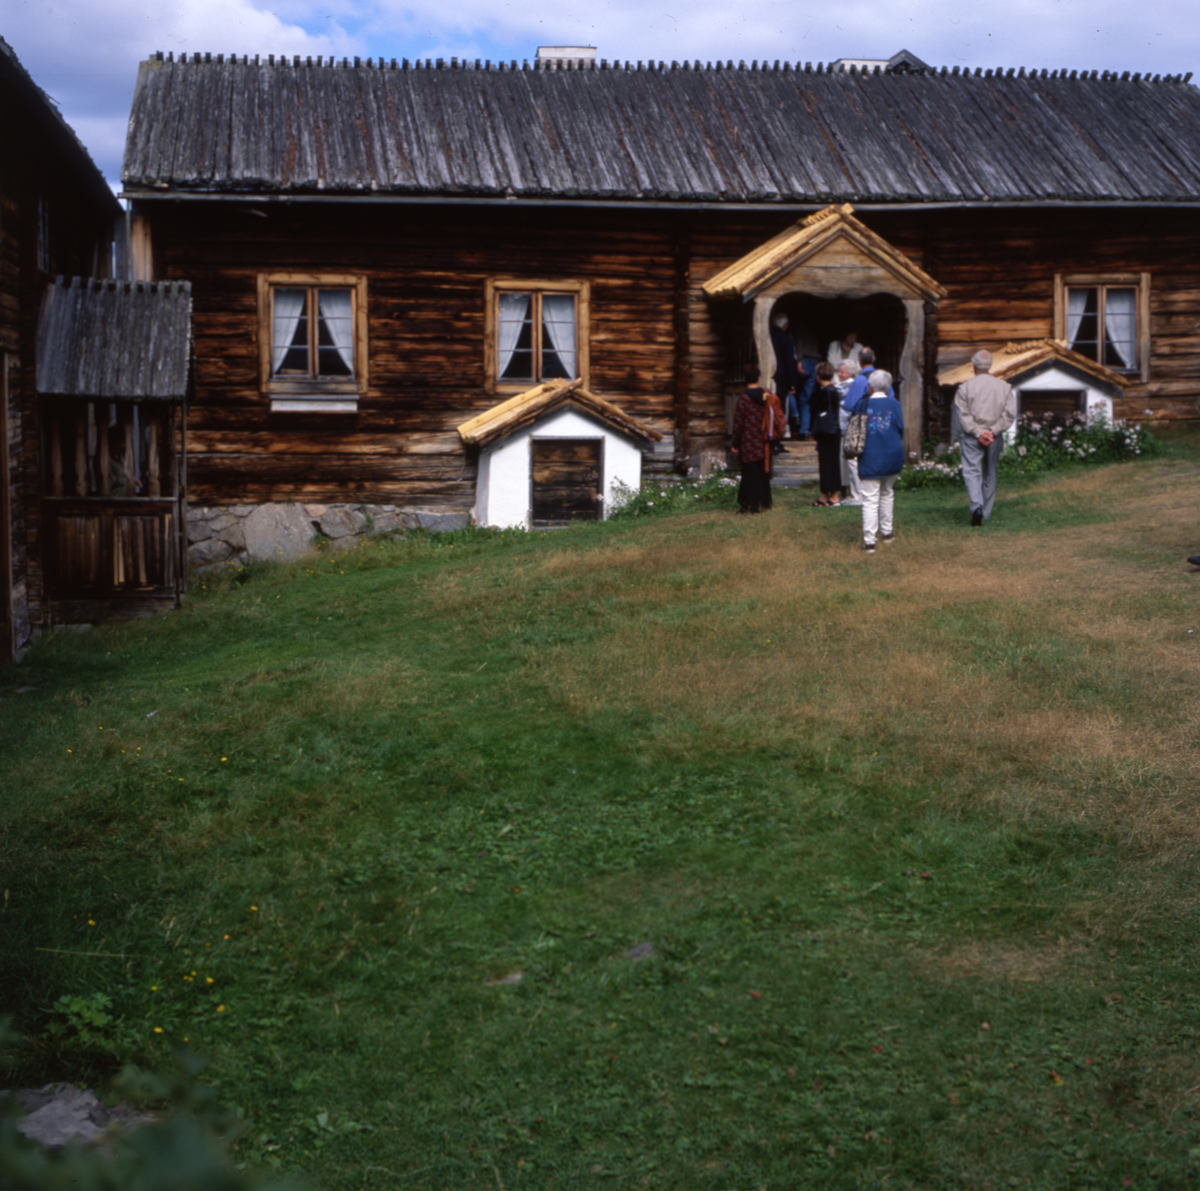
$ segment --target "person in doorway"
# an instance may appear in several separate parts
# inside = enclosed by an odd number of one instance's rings
[[[892,376],[884,370],[873,370],[870,376],[867,408],[868,420],[865,446],[859,462],[859,473],[863,494],[863,551],[874,554],[877,540],[889,542],[894,541],[894,484],[904,464],[903,417],[900,404],[891,391]]]
[[[857,360],[847,359],[838,364],[835,386],[838,393],[840,432],[844,438],[850,415],[843,403],[851,385],[861,370]],[[862,494],[858,471],[858,459],[848,459],[839,452],[842,488],[842,504],[859,508],[862,504]]]
[[[828,362],[836,368],[842,361],[850,359],[857,361],[862,348],[857,342],[857,331],[852,330],[847,332],[841,340],[836,340],[830,343],[826,357]]]
[[[826,361],[822,361],[815,369],[816,387],[812,400],[812,430],[817,447],[820,495],[812,507],[840,507],[840,471],[841,439],[840,398],[834,382],[834,367]]]
[[[731,437],[731,451],[740,458],[741,480],[738,491],[739,513],[756,513],[772,508],[770,481],[771,456],[770,441],[775,413],[759,383],[760,371],[756,366],[748,366],[744,374],[746,389],[739,397],[735,407]]]
[[[994,359],[989,351],[981,349],[971,358],[975,375],[958,387],[954,403],[961,429],[962,471],[971,509],[971,526],[978,527],[991,517],[996,493],[996,473],[1005,433],[1015,422],[1016,398],[1010,385],[989,373]]]
[[[870,376],[875,369],[876,355],[872,348],[863,346],[859,355],[860,371],[847,390],[843,400],[843,406],[851,414],[858,402],[868,393]],[[894,391],[889,391],[889,395],[895,397]]]

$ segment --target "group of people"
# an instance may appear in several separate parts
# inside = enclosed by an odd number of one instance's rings
[[[760,386],[761,371],[753,365],[745,373],[746,387],[735,408],[730,447],[740,460],[739,513],[754,513],[771,508],[771,456],[783,448],[785,422],[795,438],[804,439],[811,433],[816,443],[820,493],[813,507],[862,506],[862,550],[873,554],[877,543],[894,541],[894,485],[905,463],[903,410],[894,393],[891,374],[875,367],[875,351],[858,343],[855,331],[830,344],[826,360],[798,362],[785,314],[772,321],[771,332],[776,361],[775,393]],[[971,359],[976,375],[957,389],[955,404],[961,431],[963,476],[970,504],[972,526],[981,526],[992,515],[996,490],[996,472],[1005,432],[1015,422],[1015,396],[1009,384],[990,374],[992,355],[983,349]],[[841,448],[850,419],[857,413],[866,418],[866,436],[860,456],[848,459]]]

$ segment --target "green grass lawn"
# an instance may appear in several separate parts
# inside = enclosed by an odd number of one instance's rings
[[[118,1057],[160,1065],[179,1041],[212,1059],[206,1076],[250,1124],[241,1159],[308,1171],[324,1188],[993,1188],[1193,1188],[1200,1182],[1200,981],[1196,952],[1200,578],[1182,560],[1200,548],[1200,480],[1190,439],[1159,459],[1006,484],[992,525],[970,530],[962,492],[927,490],[897,496],[898,542],[864,557],[855,510],[813,510],[799,493],[758,519],[718,509],[527,536],[473,534],[378,544],[352,554],[195,583],[184,611],[159,620],[52,634],[20,666],[0,671],[0,1013],[13,1013],[24,1040],[13,1082],[110,1078]]]

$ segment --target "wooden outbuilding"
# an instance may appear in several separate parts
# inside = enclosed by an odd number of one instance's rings
[[[44,296],[37,338],[41,492],[40,523],[45,590],[45,623],[72,623],[141,615],[178,606],[186,582],[185,458],[186,454],[185,412],[191,377],[191,294],[188,282],[137,283],[59,278]]]
[[[36,637],[45,620],[43,563],[40,530],[41,470],[39,409],[36,388],[37,357],[36,326],[45,288],[57,274],[105,277],[111,275],[114,223],[122,215],[118,202],[89,155],[48,96],[35,83],[4,39],[0,39],[0,246],[0,664],[20,655]]]
[[[1011,385],[1017,397],[1017,415],[1062,420],[1082,416],[1090,420],[1102,419],[1110,425],[1114,419],[1114,408],[1134,381],[1129,377],[1097,363],[1082,353],[1071,350],[1066,340],[1045,339],[1007,344],[993,353],[991,373]],[[939,374],[938,380],[950,402],[957,387],[974,376],[974,366],[969,362]]]
[[[193,281],[197,376],[188,418],[191,499],[208,506],[293,500],[475,509],[481,459],[457,428],[509,398],[551,381],[571,381],[664,436],[647,467],[680,471],[726,458],[728,415],[748,362],[771,368],[769,317],[787,312],[800,354],[818,357],[853,329],[899,379],[912,452],[926,435],[949,434],[949,410],[937,377],[983,347],[1054,338],[1125,379],[1113,415],[1171,419],[1200,417],[1200,94],[1187,78],[1111,72],[934,69],[903,53],[884,67],[770,62],[613,63],[585,55],[514,63],[158,55],[140,66],[122,176],[149,276]]]
[[[553,380],[509,399],[460,425],[459,434],[465,446],[479,451],[474,516],[477,525],[542,529],[581,520],[604,520],[617,505],[622,492],[637,492],[641,482],[643,455],[664,438],[661,433],[625,414],[619,405],[588,392],[579,381]]]

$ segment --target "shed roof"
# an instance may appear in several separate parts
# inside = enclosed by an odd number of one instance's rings
[[[191,353],[191,282],[134,282],[72,278],[68,283],[61,276],[47,289],[40,312],[37,336],[37,388],[40,393],[119,399],[181,399],[186,397]]]
[[[1100,72],[899,68],[867,72],[809,64],[583,63],[398,62],[206,55],[176,60],[160,55],[141,64],[129,126],[122,178],[128,192],[436,196],[702,202],[1200,202],[1200,91],[1184,79]]]
[[[461,424],[458,429],[463,442],[468,445],[483,446],[504,438],[541,419],[561,406],[569,406],[591,415],[622,433],[647,442],[662,441],[663,435],[648,425],[632,418],[612,402],[599,397],[584,388],[581,380],[560,379],[546,382],[513,397]]]
[[[815,256],[837,239],[846,238],[874,262],[928,301],[945,296],[948,291],[901,253],[855,218],[850,204],[827,207],[803,219],[757,248],[704,283],[702,290],[712,298],[741,297],[748,300],[780,276]]]
[[[66,121],[53,101],[34,81],[9,44],[0,36],[0,104],[6,117],[28,134],[41,155],[53,154],[70,169],[73,182],[107,215],[119,215],[120,206],[104,178],[75,132]]]
[[[1120,395],[1123,390],[1139,382],[1139,377],[1122,375],[1071,349],[1066,340],[1040,339],[1020,342],[1011,342],[994,352],[991,374],[1007,381],[1014,381],[1057,364],[1084,376],[1096,387],[1113,395]],[[939,385],[960,385],[975,375],[973,364],[967,363],[938,374]]]

